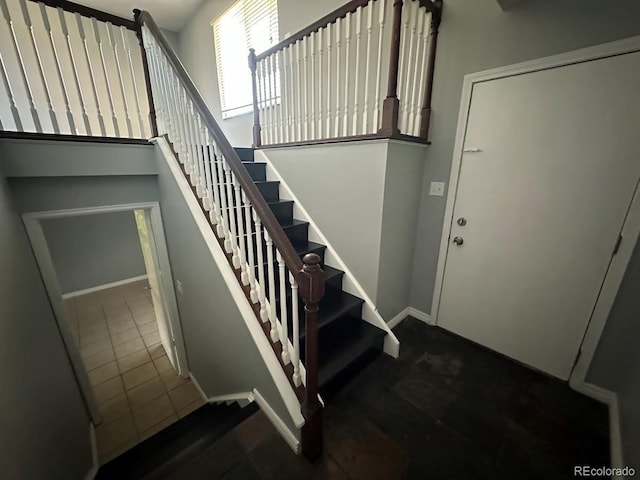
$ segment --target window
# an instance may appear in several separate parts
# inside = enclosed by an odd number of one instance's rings
[[[218,80],[223,118],[227,118],[252,111],[253,100],[252,95],[251,76],[248,64],[249,49],[254,48],[258,54],[267,49],[279,41],[277,7],[277,0],[238,0],[226,12],[213,22]]]

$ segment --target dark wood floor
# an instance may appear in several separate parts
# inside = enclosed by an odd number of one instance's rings
[[[586,464],[600,466],[609,464],[608,415],[604,406],[570,390],[567,385],[521,366],[437,328],[409,318],[395,329],[402,346],[400,359],[395,360],[385,355],[376,358],[342,388],[327,395],[325,454],[314,466],[294,455],[260,411],[250,417],[196,458],[173,473],[173,479],[279,479],[426,479],[433,480],[528,479],[545,480],[573,478],[573,466]]]

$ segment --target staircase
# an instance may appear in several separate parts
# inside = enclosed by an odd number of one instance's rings
[[[308,222],[293,218],[293,201],[280,199],[278,181],[266,181],[266,163],[254,162],[254,150],[250,148],[234,148],[242,162],[300,257],[310,253],[319,254],[325,275],[326,292],[319,305],[319,385],[323,386],[359,359],[374,350],[381,351],[386,333],[362,319],[363,300],[342,290],[343,271],[324,264],[325,245],[308,241]],[[305,330],[303,322],[300,326],[300,340],[304,345]],[[300,307],[300,318],[304,317],[302,304]],[[290,291],[287,292],[287,302],[291,302]],[[276,298],[280,298],[278,285]],[[294,332],[291,325],[288,332]],[[305,359],[303,351],[302,360]]]

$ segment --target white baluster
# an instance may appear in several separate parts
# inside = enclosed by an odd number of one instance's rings
[[[181,114],[185,127],[185,136],[184,141],[187,152],[187,160],[185,164],[185,169],[190,176],[191,184],[194,184],[193,180],[196,170],[196,159],[191,136],[192,130],[188,105],[188,96],[183,87],[179,84],[179,96],[182,102],[178,104],[183,109]]]
[[[300,365],[300,347],[299,322],[298,297],[298,286],[294,276],[290,271],[289,273],[289,280],[291,287],[292,309],[291,308],[292,323],[293,351],[291,357],[294,371],[292,378],[295,386],[297,387],[301,385]]]
[[[26,91],[30,111],[36,132],[42,132],[42,127],[34,101],[33,91],[26,72],[22,53],[18,45],[18,42],[13,23],[7,5],[6,0],[0,0],[0,8],[3,12],[3,16],[11,33],[12,46],[17,58],[22,81]]]
[[[402,130],[402,114],[405,103],[406,77],[406,72],[408,61],[406,57],[408,48],[409,38],[409,27],[411,19],[411,4],[416,2],[410,1],[405,1],[402,7],[402,26],[401,31],[399,64],[398,75],[398,94],[399,102],[398,125],[399,129]]]
[[[44,26],[48,33],[47,37],[54,56],[57,77],[61,88],[63,100],[65,108],[65,113],[71,134],[76,134],[78,133],[70,107],[69,94],[68,86],[64,78],[60,61],[61,57],[60,53],[56,46],[54,39],[53,32],[48,16],[47,9],[44,4],[39,3],[40,13]]]
[[[258,290],[258,294],[260,305],[260,318],[263,323],[269,320],[266,298],[265,268],[263,250],[262,226],[261,221],[254,209],[253,214],[253,218],[256,234],[256,249],[258,277],[258,282],[259,286]]]
[[[244,285],[249,285],[249,278],[247,268],[246,256],[247,254],[244,228],[243,209],[243,204],[242,193],[239,182],[235,179],[234,184],[235,202],[237,223],[238,253],[241,272],[241,280]]]
[[[256,63],[256,71],[259,93],[261,101],[259,107],[262,131],[262,142],[265,146],[273,143],[272,138],[270,116],[271,112],[268,108],[268,94],[265,69],[266,59],[264,59]]]
[[[269,234],[265,228],[265,238],[267,250],[267,266],[268,274],[269,296],[269,307],[268,314],[271,324],[270,337],[273,343],[278,342],[279,334],[277,327],[276,306],[276,281],[274,267],[273,242]]]
[[[289,84],[289,71],[290,67],[287,60],[288,55],[287,52],[287,47],[280,52],[281,54],[280,59],[282,63],[281,70],[281,105],[283,105],[283,144],[292,141],[290,134],[290,111],[289,106],[291,95],[291,88]]]
[[[276,54],[273,54],[265,59],[265,69],[267,73],[267,86],[269,102],[268,106],[271,118],[271,132],[272,130],[271,143],[274,144],[279,143],[278,118],[276,86],[276,77],[277,75],[275,70]]]
[[[332,55],[332,50],[333,46],[332,41],[332,24],[328,24],[326,28],[327,54],[327,72],[326,79],[327,77],[326,98],[326,125],[325,130],[327,139],[331,136],[332,115],[331,111],[332,103],[331,91],[332,83],[331,71]]]
[[[316,132],[316,105],[315,101],[316,87],[315,83],[316,75],[316,33],[312,32],[310,35],[311,63],[311,93],[310,104],[311,108],[310,125],[310,132],[309,139],[312,140],[318,138]]]
[[[430,47],[429,43],[431,40],[431,30],[430,26],[432,18],[431,14],[427,14],[425,20],[425,32],[424,32],[422,48],[423,52],[422,59],[420,63],[420,79],[418,85],[419,92],[416,107],[417,111],[413,128],[414,135],[418,137],[420,130],[420,126],[422,115],[422,107],[426,91],[425,86],[427,71],[427,67]]]
[[[101,136],[106,136],[106,130],[101,106],[98,97],[97,88],[95,78],[94,69],[92,64],[87,41],[82,21],[82,17],[77,13],[75,13],[76,22],[83,46],[85,57],[88,67],[90,79],[90,84],[92,88],[93,98],[96,105],[99,127]]]
[[[244,207],[245,228],[246,236],[246,254],[248,281],[250,286],[250,298],[252,303],[256,303],[258,300],[255,277],[255,261],[254,248],[261,248],[260,244],[254,244],[255,237],[252,233],[252,211],[253,209],[246,195],[243,190],[242,195],[242,200]]]
[[[414,52],[417,27],[417,11],[418,3],[414,1],[408,1],[405,14],[408,14],[409,29],[406,34],[405,39],[405,43],[401,52],[401,57],[404,57],[404,63],[405,67],[401,72],[399,83],[401,94],[401,115],[399,112],[399,128],[402,133],[408,133],[408,127],[409,111],[411,107],[411,97],[410,92],[411,86],[410,81],[411,71],[415,66]]]
[[[119,27],[124,48],[126,49],[129,66],[129,71],[131,76],[133,87],[136,111],[136,116],[137,116],[140,134],[144,138],[148,136],[145,134],[144,123],[141,111],[141,106],[133,60],[130,43],[127,41],[126,34],[127,30],[123,27]]]
[[[227,194],[225,190],[225,181],[224,160],[218,149],[217,145],[214,145],[216,161],[215,162],[217,182],[217,187],[219,191],[220,213],[222,222],[217,227],[218,237],[225,237],[224,246],[226,253],[232,252],[229,209],[227,199]]]
[[[296,140],[299,141],[302,139],[302,105],[301,74],[300,41],[295,43],[296,73],[296,86],[297,108],[297,117],[295,122],[297,127],[296,136]],[[306,103],[306,97],[305,100]]]
[[[112,31],[114,27],[110,22],[106,22],[107,40],[109,48],[113,50],[119,84],[120,92],[122,96],[125,113],[125,120],[127,131],[127,135],[130,137],[134,137],[130,114],[129,104],[122,71],[118,46],[114,39]]]
[[[290,93],[291,91],[289,108],[290,114],[289,121],[290,137],[291,141],[297,141],[295,134],[296,121],[295,116],[295,96],[294,67],[294,57],[293,46],[289,46],[287,49],[289,52],[289,58],[290,66],[289,70],[290,80]]]
[[[287,291],[285,264],[280,252],[276,249],[279,273],[280,291],[280,321],[281,325],[280,336],[280,341],[282,345],[282,361],[286,364],[290,362],[290,358],[288,346],[288,326],[287,303],[286,293]]]
[[[356,32],[356,46],[355,69],[354,94],[353,96],[354,102],[352,120],[352,134],[355,135],[358,133],[359,103],[359,97],[358,93],[359,87],[360,59],[361,40],[362,30],[361,25],[362,7],[358,7],[355,12]]]
[[[309,118],[310,108],[308,100],[308,84],[309,80],[308,69],[308,64],[309,60],[308,55],[308,47],[309,39],[305,38],[302,41],[304,65],[303,84],[303,97],[304,101],[303,105],[304,109],[304,114],[303,135],[302,140],[307,141],[309,138]]]
[[[229,222],[228,224],[230,235],[229,241],[230,250],[227,250],[228,253],[232,253],[232,263],[235,268],[240,268],[240,259],[237,244],[237,226],[236,211],[233,192],[234,176],[228,163],[225,159],[224,165],[225,169],[225,179],[227,199],[228,217]]]
[[[211,137],[208,128],[204,127],[204,136],[208,151],[208,165],[210,182],[209,185],[209,197],[212,203],[213,210],[210,213],[210,217],[212,224],[216,225],[217,232],[222,222],[220,207],[221,208],[218,185],[218,173],[215,148]],[[218,233],[219,238],[223,236],[223,233]]]
[[[419,112],[420,106],[418,102],[419,91],[422,89],[422,85],[419,81],[419,77],[421,62],[421,58],[427,54],[426,48],[424,52],[420,50],[424,43],[425,30],[426,22],[428,15],[420,9],[418,9],[418,33],[416,47],[416,53],[415,60],[412,61],[413,73],[413,78],[411,82],[410,108],[406,131],[406,134],[411,135],[416,135],[415,128],[415,120]]]
[[[17,107],[16,107],[14,95],[9,80],[2,57],[1,52],[0,53],[0,72],[2,76],[3,85],[10,104],[10,109],[14,123],[16,131],[23,131],[23,127]]]
[[[371,45],[373,26],[373,22],[374,4],[369,4],[366,6],[367,12],[367,36],[366,49],[365,72],[364,95],[364,102],[362,120],[362,128],[361,133],[365,134],[369,133],[369,104],[370,100],[369,98],[370,94],[369,89],[370,85],[371,55]]]
[[[323,101],[323,76],[324,48],[323,29],[319,29],[317,33],[317,41],[319,49],[318,62],[318,100],[317,131],[317,138],[323,138],[323,129],[324,123],[323,110],[324,106]]]
[[[48,82],[45,75],[40,52],[36,40],[33,26],[29,12],[26,4],[26,0],[19,0],[24,22],[29,31],[30,37],[30,42],[33,53],[36,60],[38,74],[42,85],[49,116],[52,125],[53,133],[59,134],[60,130],[56,115],[53,108],[51,92]]]
[[[91,22],[95,40],[98,46],[102,67],[103,76],[107,90],[108,103],[110,111],[115,134],[116,138],[120,136],[120,132],[118,120],[115,111],[113,99],[113,92],[107,71],[108,69],[104,53],[102,40],[99,31],[97,20],[92,17]]]
[[[336,98],[335,119],[334,138],[338,138],[340,129],[340,108],[341,104],[340,99],[341,63],[341,45],[342,41],[341,32],[341,27],[342,19],[338,18],[335,23],[336,41],[336,55],[337,59],[336,68]]]
[[[374,133],[381,127],[381,108],[382,100],[381,95],[382,73],[383,75],[382,66],[382,58],[386,9],[385,0],[378,0],[379,14],[378,18],[379,30],[378,48],[376,76],[375,98],[373,114],[373,128],[372,133]]]
[[[81,110],[81,114],[86,135],[90,135],[92,134],[89,120],[86,109],[84,90],[81,87],[78,72],[77,62],[73,51],[72,44],[68,29],[63,8],[58,7],[57,10],[62,31],[65,37],[65,43],[67,52],[71,61],[71,70],[73,74],[74,85],[79,97]]]
[[[285,106],[284,108],[285,100],[285,86],[283,78],[284,77],[283,70],[283,51],[278,51],[275,58],[276,66],[278,73],[277,77],[274,75],[274,91],[279,98],[278,115],[279,119],[278,124],[278,143],[285,143]]]
[[[213,215],[214,205],[212,186],[212,182],[210,166],[209,147],[207,139],[206,139],[204,123],[199,113],[197,115],[199,148],[202,153],[202,161],[204,173],[203,196],[203,203],[207,211],[210,211],[210,218],[213,224],[216,224],[215,215]]]
[[[352,15],[349,11],[345,18],[346,25],[345,29],[346,47],[346,52],[344,92],[343,128],[342,132],[342,136],[345,137],[348,135],[348,112],[350,99],[349,95],[350,77],[351,66],[350,61],[351,35],[351,19]]]

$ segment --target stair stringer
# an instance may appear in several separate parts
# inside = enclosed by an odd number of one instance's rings
[[[228,289],[265,364],[295,426],[300,429],[305,423],[300,404],[295,392],[286,376],[276,355],[264,333],[254,312],[234,272],[229,264],[225,253],[215,236],[208,218],[204,214],[191,188],[189,181],[185,177],[172,150],[165,137],[157,137],[151,140],[159,146],[163,157],[176,181],[191,212],[202,236],[214,260],[220,271]],[[219,399],[214,398],[206,400],[215,402]]]
[[[254,151],[255,161],[266,163],[266,177],[268,181],[280,181],[280,198],[294,201],[294,218],[309,222],[309,240],[326,245],[325,256],[325,263],[330,266],[344,271],[343,284],[343,290],[364,300],[362,312],[362,319],[386,332],[383,351],[396,359],[399,354],[400,342],[379,312],[376,306],[352,272],[345,263],[310,215],[265,153],[262,149]]]

